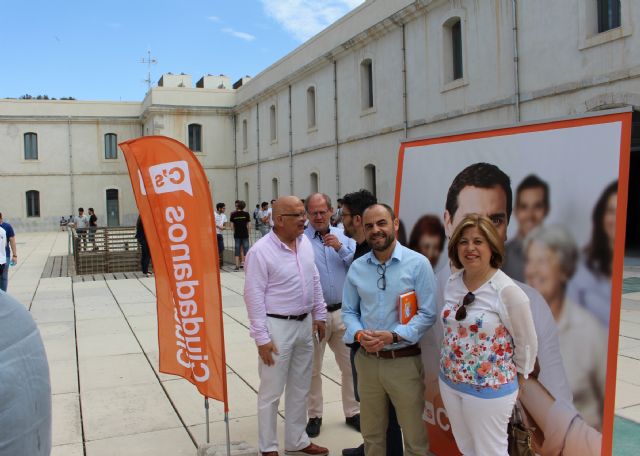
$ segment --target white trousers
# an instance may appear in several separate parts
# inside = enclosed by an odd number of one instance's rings
[[[258,408],[259,447],[260,452],[278,451],[277,424],[278,407],[281,395],[285,390],[285,450],[295,451],[304,448],[311,443],[305,431],[307,418],[306,402],[310,387],[313,355],[312,318],[309,314],[303,321],[285,320],[267,317],[267,325],[271,339],[280,354],[273,355],[275,364],[269,367],[258,358],[259,367],[260,385],[257,398]]]
[[[325,338],[318,344],[314,342],[314,350],[313,369],[310,393],[308,399],[308,418],[323,417],[323,409],[322,379],[321,374],[325,349],[328,344],[332,351],[341,373],[341,387],[343,410],[345,417],[352,417],[360,412],[359,404],[355,399],[352,369],[350,359],[350,348],[346,346],[342,339],[346,329],[342,321],[341,309],[327,314]]]
[[[474,396],[456,391],[441,380],[439,380],[440,392],[449,420],[456,443],[461,453],[465,456],[508,456],[507,427],[517,396],[518,390],[503,397],[487,399]]]

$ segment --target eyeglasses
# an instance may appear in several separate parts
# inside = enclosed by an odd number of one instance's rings
[[[302,212],[298,213],[293,213],[279,214],[283,217],[293,217],[297,218],[302,219],[306,218],[307,215],[306,212]]]
[[[476,296],[472,292],[468,292],[464,297],[460,306],[457,310],[455,316],[455,320],[458,321],[464,320],[467,316],[466,306],[467,306],[474,302]]]
[[[386,264],[378,264],[377,267],[377,272],[380,276],[378,279],[377,283],[377,287],[381,290],[386,290]]]
[[[308,214],[313,217],[317,217],[319,216],[324,217],[328,212],[328,210],[323,210],[321,211],[309,212]]]

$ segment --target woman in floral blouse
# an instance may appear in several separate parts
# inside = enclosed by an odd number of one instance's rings
[[[518,392],[519,384],[533,369],[537,353],[537,340],[527,295],[500,269],[504,256],[504,245],[490,219],[476,214],[469,214],[461,221],[449,241],[448,253],[453,266],[460,270],[451,275],[445,287],[445,303],[441,316],[445,332],[440,356],[440,390],[458,448],[465,455],[507,456],[507,426]]]

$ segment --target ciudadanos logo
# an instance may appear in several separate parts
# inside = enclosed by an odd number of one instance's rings
[[[149,167],[149,172],[155,193],[160,194],[179,191],[183,191],[193,196],[192,188],[188,165],[187,161],[177,161],[173,162],[159,164]]]

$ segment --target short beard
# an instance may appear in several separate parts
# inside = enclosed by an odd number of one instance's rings
[[[377,251],[383,251],[390,247],[395,240],[395,235],[393,234],[385,237],[385,242],[379,247],[375,247],[367,240],[372,250]]]

